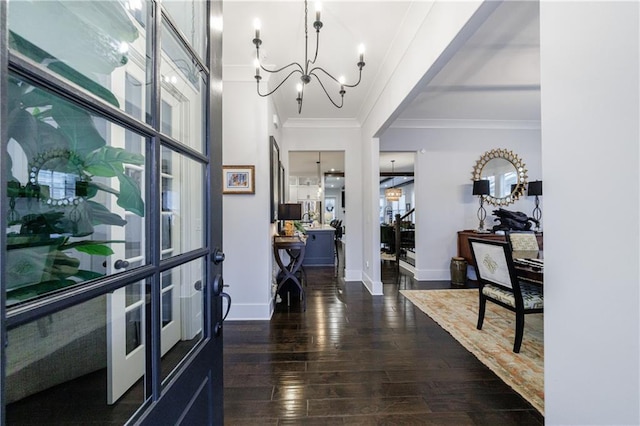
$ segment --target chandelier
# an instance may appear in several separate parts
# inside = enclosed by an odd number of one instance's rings
[[[316,31],[316,40],[315,53],[312,60],[308,58],[308,11],[307,0],[305,0],[305,50],[304,63],[293,62],[283,67],[276,69],[267,69],[260,62],[260,47],[262,43],[260,36],[260,24],[259,20],[255,20],[255,36],[252,43],[256,46],[256,56],[254,63],[256,72],[255,77],[257,84],[257,92],[259,96],[264,97],[271,95],[287,81],[293,74],[300,74],[300,83],[296,85],[297,95],[296,100],[298,104],[298,113],[301,114],[305,86],[312,81],[312,77],[316,79],[327,96],[333,105],[338,108],[342,108],[344,100],[345,88],[353,88],[360,84],[362,69],[365,65],[364,58],[364,46],[360,44],[359,53],[359,60],[356,64],[359,70],[358,81],[354,84],[346,84],[344,77],[336,78],[322,67],[316,65],[319,46],[319,34],[323,24],[320,19],[321,12],[320,3],[316,3],[316,10],[315,19],[313,26]],[[260,74],[260,70],[273,74],[290,71],[282,81],[271,91],[264,94],[260,92],[260,81],[262,78]],[[322,75],[329,80],[333,80],[339,87],[338,95],[340,96],[339,101],[334,101],[320,75]]]
[[[391,187],[386,189],[385,192],[385,198],[389,201],[397,201],[401,198],[403,193],[401,188],[394,188],[395,181],[394,168],[394,164],[395,160],[391,160],[392,166],[392,185]]]

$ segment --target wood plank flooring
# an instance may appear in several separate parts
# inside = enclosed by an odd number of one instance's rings
[[[226,321],[224,330],[225,386],[225,425],[543,425],[545,420],[533,407],[502,381],[433,321],[398,293],[398,289],[450,288],[450,282],[417,282],[403,275],[396,276],[390,262],[383,262],[384,296],[371,296],[361,283],[345,282],[336,276],[333,267],[307,267],[307,311],[302,313],[296,297],[291,297],[291,306],[281,302],[270,321]]]

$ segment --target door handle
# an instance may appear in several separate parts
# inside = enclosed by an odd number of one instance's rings
[[[232,303],[230,295],[224,292],[219,295],[224,299],[226,299],[228,303],[227,304],[227,308],[222,318],[222,321],[224,321],[228,315],[230,311],[231,305]]]
[[[227,300],[227,307],[226,311],[222,317],[222,319],[215,324],[214,329],[214,335],[215,337],[219,337],[222,332],[223,325],[222,324],[228,315],[230,311],[231,305],[232,304],[230,295],[226,293],[222,292],[219,296]]]
[[[225,260],[225,254],[218,248],[216,248],[213,253],[213,255],[212,260],[215,265],[219,264]]]
[[[129,262],[125,260],[119,259],[114,263],[114,268],[117,269],[123,269],[128,267],[129,266]]]

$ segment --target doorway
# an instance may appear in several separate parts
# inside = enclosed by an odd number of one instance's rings
[[[412,275],[415,271],[415,213],[416,191],[414,179],[415,152],[380,152],[379,161],[380,176],[379,199],[380,245],[380,256],[381,262],[394,264],[396,268],[402,268]]]
[[[326,230],[334,233],[334,249],[335,263],[343,271],[345,264],[345,247],[347,238],[345,223],[347,213],[345,205],[345,151],[289,151],[287,202],[301,204],[303,212],[302,222],[307,227]]]

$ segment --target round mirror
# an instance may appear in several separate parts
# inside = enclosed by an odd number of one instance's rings
[[[54,206],[71,206],[76,205],[83,201],[87,194],[87,178],[83,171],[83,165],[81,159],[69,151],[65,150],[52,150],[39,154],[30,166],[30,184],[37,185],[41,202]]]
[[[476,163],[472,175],[472,180],[488,180],[490,185],[490,194],[484,196],[486,201],[492,205],[501,206],[510,204],[516,201],[519,197],[523,195],[527,180],[526,169],[522,160],[514,153],[505,149],[495,149],[484,153]]]

